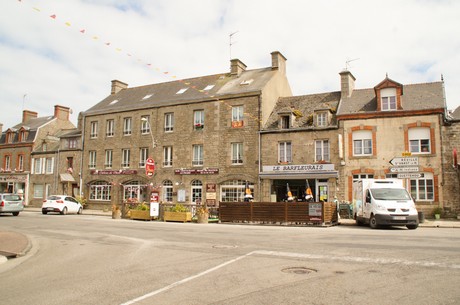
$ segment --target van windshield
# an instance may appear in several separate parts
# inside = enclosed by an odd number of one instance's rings
[[[382,189],[371,189],[372,196],[377,200],[410,200],[411,198],[407,191],[404,189],[380,188]]]

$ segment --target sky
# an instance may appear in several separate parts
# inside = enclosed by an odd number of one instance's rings
[[[340,90],[340,72],[346,68],[356,77],[355,88],[373,88],[387,76],[402,84],[424,83],[444,80],[447,108],[454,111],[460,104],[460,0],[397,0],[377,1],[367,0],[329,1],[291,0],[46,0],[1,0],[0,5],[0,121],[3,125],[3,131],[21,122],[23,110],[36,111],[40,117],[54,114],[54,104],[71,107],[71,120],[76,126],[79,113],[90,108],[110,94],[111,81],[115,79],[125,82],[131,87],[227,72],[230,71],[230,58],[239,58],[250,70],[271,66],[271,52],[279,50],[287,59],[287,76],[294,96]]]

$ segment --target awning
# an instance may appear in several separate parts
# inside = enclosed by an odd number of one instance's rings
[[[339,178],[338,171],[319,171],[317,172],[297,172],[293,173],[283,172],[275,173],[271,172],[265,173],[263,172],[258,174],[261,179],[273,179],[271,180],[278,179],[288,180],[309,179],[318,179],[335,178]]]
[[[60,173],[60,178],[61,182],[76,182],[74,178],[71,174],[67,173],[62,173],[61,175]]]

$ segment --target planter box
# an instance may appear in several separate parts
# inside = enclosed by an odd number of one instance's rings
[[[130,218],[134,220],[134,219],[139,220],[151,220],[152,218],[150,215],[150,211],[148,210],[130,210]]]
[[[192,216],[191,213],[192,212],[177,212],[165,211],[163,217],[164,221],[169,221],[186,222],[191,221]]]

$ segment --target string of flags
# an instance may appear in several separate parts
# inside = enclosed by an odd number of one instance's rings
[[[177,77],[175,74],[170,73],[170,71],[162,71],[163,69],[141,59],[137,57],[137,62],[141,63],[146,67],[152,69],[157,72],[161,73],[165,76],[181,83],[190,88],[203,94],[216,101],[226,105],[230,109],[233,107],[224,101],[215,96],[210,94],[207,90],[199,89],[191,83]],[[105,42],[96,35],[94,35],[90,38],[95,41],[101,41],[105,46],[113,48],[117,52],[121,52],[124,50],[122,48],[113,46],[111,42],[105,40]],[[262,122],[259,118],[251,113],[244,112],[244,116],[245,115],[254,120],[260,123]],[[54,20],[60,20],[56,13],[51,13],[48,17]],[[77,31],[82,34],[87,34],[87,29],[81,26]],[[33,10],[39,13],[42,13],[42,9],[38,7],[32,7]],[[69,21],[65,21],[64,24],[67,27],[72,27],[72,23]],[[133,57],[132,53],[126,52],[125,55],[129,57]],[[28,2],[23,0],[16,0],[20,3]]]

